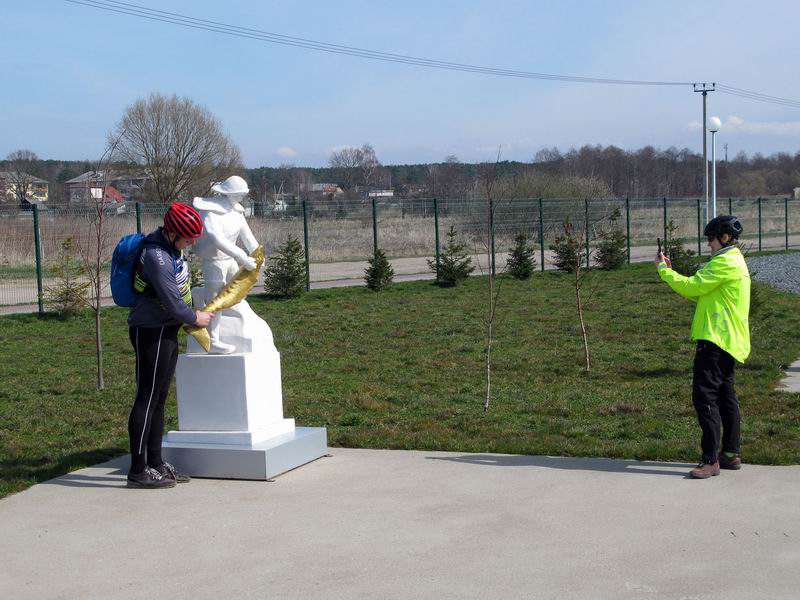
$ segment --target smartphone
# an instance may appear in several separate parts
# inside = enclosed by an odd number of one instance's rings
[[[658,252],[659,256],[662,252],[661,238],[660,240],[660,238],[657,238]]]

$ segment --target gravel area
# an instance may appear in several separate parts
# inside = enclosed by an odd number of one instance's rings
[[[800,252],[792,252],[792,253],[753,257],[747,260],[749,269],[754,280],[763,283],[800,295]]]

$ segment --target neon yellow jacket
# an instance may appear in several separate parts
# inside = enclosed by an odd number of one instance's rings
[[[691,340],[706,340],[715,344],[733,356],[738,362],[743,363],[750,353],[749,316],[751,279],[744,257],[737,247],[729,246],[713,254],[711,260],[692,277],[686,277],[678,273],[662,262],[658,267],[659,276],[678,294],[697,303],[691,329]]]

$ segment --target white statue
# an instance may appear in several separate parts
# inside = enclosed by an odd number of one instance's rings
[[[203,219],[203,234],[194,246],[194,252],[203,259],[202,268],[205,285],[205,294],[204,303],[210,302],[242,266],[250,271],[256,268],[256,260],[249,255],[259,246],[244,217],[244,209],[240,203],[250,191],[244,179],[238,176],[232,176],[227,179],[212,186],[211,190],[219,195],[206,198],[198,197],[194,198],[193,204]],[[215,314],[208,328],[211,344],[210,354],[229,354],[237,351],[250,351],[250,349],[237,348],[237,344],[221,340],[220,324],[223,314],[233,309],[229,309]],[[246,251],[237,245],[237,241],[241,243]],[[239,304],[247,304],[244,300]]]

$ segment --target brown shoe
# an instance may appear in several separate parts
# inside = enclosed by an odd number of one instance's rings
[[[690,470],[689,475],[693,478],[700,479],[704,479],[720,475],[720,465],[718,461],[712,464],[701,462],[694,469]]]
[[[737,455],[732,458],[728,458],[724,453],[721,453],[718,459],[720,468],[723,469],[733,470],[737,470],[741,469],[742,463],[741,457]]]

